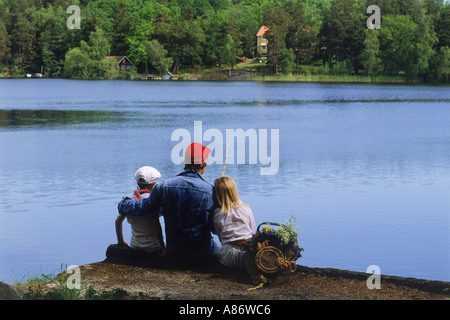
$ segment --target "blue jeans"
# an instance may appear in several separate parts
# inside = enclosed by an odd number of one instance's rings
[[[211,240],[210,253],[211,256],[215,256],[218,251],[221,247],[222,246],[217,236],[211,236]]]

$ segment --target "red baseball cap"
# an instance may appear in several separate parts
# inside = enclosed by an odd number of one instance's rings
[[[206,161],[206,160],[211,152],[212,151],[208,148],[197,142],[194,142],[188,146],[185,152],[185,158],[184,163],[187,164],[201,164]]]

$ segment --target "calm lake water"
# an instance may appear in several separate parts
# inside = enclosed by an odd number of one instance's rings
[[[134,173],[139,166],[150,165],[159,169],[165,179],[182,171],[182,165],[175,164],[171,155],[179,140],[171,141],[175,129],[186,129],[194,137],[194,121],[201,121],[202,133],[215,133],[215,138],[223,137],[223,152],[226,148],[226,129],[268,133],[267,144],[258,137],[258,150],[267,145],[269,156],[274,145],[279,155],[278,171],[271,175],[261,175],[261,168],[268,167],[258,156],[254,165],[249,163],[251,146],[249,142],[245,162],[237,165],[237,149],[225,172],[236,180],[241,199],[252,207],[258,225],[262,221],[284,222],[297,213],[297,224],[302,230],[299,240],[305,250],[299,263],[307,266],[339,268],[365,272],[370,265],[378,265],[382,274],[450,281],[450,91],[448,86],[252,82],[94,81],[25,79],[0,81],[0,280],[10,284],[28,275],[59,272],[61,265],[80,265],[104,260],[107,246],[116,242],[114,223],[117,213],[117,204],[123,196],[131,195],[135,187]],[[223,164],[209,165],[203,177],[210,182],[222,174]],[[130,227],[124,222],[125,239],[130,240]],[[270,132],[279,132],[279,143],[271,139]]]

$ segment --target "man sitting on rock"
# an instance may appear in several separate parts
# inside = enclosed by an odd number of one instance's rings
[[[186,148],[184,164],[185,163],[184,171],[176,176],[156,185],[149,198],[137,200],[126,198],[119,203],[118,207],[120,215],[132,215],[137,216],[146,214],[155,215],[162,209],[164,219],[166,238],[166,252],[168,256],[183,260],[199,261],[215,255],[220,245],[211,237],[211,221],[214,208],[213,193],[213,185],[205,181],[202,176],[206,168],[206,162],[211,150],[199,143],[193,143]]]

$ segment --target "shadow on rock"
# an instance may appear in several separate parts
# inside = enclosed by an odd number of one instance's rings
[[[102,262],[107,263],[111,263],[136,266],[141,267],[155,268],[169,270],[190,270],[202,273],[215,273],[219,274],[223,277],[228,277],[241,282],[249,283],[251,280],[246,270],[242,269],[237,270],[228,268],[220,264],[217,258],[211,257],[207,259],[190,259],[186,258],[180,259],[176,257],[160,257],[155,253],[151,253],[140,250],[134,249],[128,246],[115,244],[108,245],[106,252],[106,259]]]

